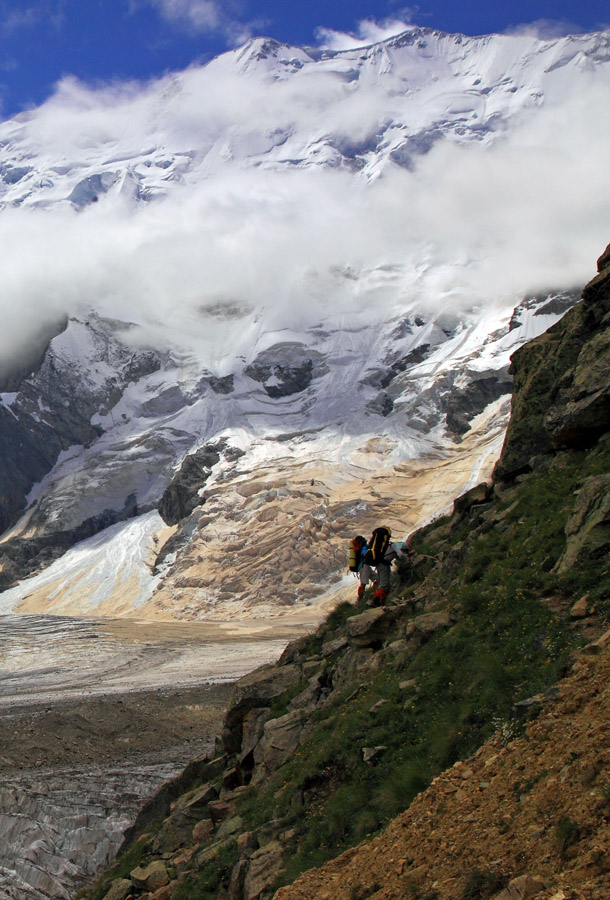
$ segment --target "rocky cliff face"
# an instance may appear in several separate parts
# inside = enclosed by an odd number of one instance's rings
[[[590,413],[607,384],[598,381],[610,293],[610,272],[602,262],[600,275],[587,287],[582,306],[515,360],[516,371],[526,358],[538,362],[538,393],[533,380],[519,380],[513,420],[498,468],[505,480],[479,486],[455,501],[453,513],[414,535],[415,567],[404,566],[393,583],[393,601],[384,608],[343,604],[312,635],[289,645],[278,664],[257,670],[237,683],[227,712],[219,755],[198,772],[204,783],[167,801],[164,822],[154,836],[145,833],[88,896],[211,897],[252,900],[274,897],[281,884],[379,830],[392,814],[414,803],[385,833],[278,891],[277,900],[412,896],[451,900],[473,897],[602,900],[610,890],[605,832],[607,808],[603,735],[610,716],[603,689],[607,659],[610,581],[607,494],[610,452],[606,406],[595,420]],[[570,441],[542,444],[533,460],[530,445],[520,449],[518,436],[527,421],[539,421],[547,392],[553,389],[552,422],[569,421],[577,402],[589,429],[581,447]],[[539,349],[548,343],[573,349],[549,354],[550,368],[557,374],[559,358],[573,361],[559,392],[543,366]],[[573,679],[556,684],[559,677],[572,670]],[[586,640],[585,656],[574,650]]]
[[[610,427],[610,247],[598,260],[598,275],[585,288],[581,302],[559,322],[538,339],[529,343],[513,356],[510,371],[514,378],[515,394],[512,416],[501,459],[495,471],[496,479],[509,479],[520,473],[531,469],[531,458],[539,453],[551,453],[560,448],[587,448],[593,446]]]

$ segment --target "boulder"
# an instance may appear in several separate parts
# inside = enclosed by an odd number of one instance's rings
[[[116,879],[111,884],[110,888],[102,900],[124,900],[130,892],[132,888],[132,881],[125,879]]]
[[[173,892],[176,882],[170,883],[147,895],[148,900],[169,900]]]
[[[196,865],[201,868],[214,860],[230,846],[234,843],[234,838],[230,837],[220,841],[218,841],[202,850],[198,855],[196,859]]]
[[[353,616],[347,620],[346,627],[350,644],[363,648],[381,646],[393,623],[393,619],[385,608],[372,608],[359,615]]]
[[[208,809],[212,823],[216,825],[228,818],[229,818],[234,809],[234,805],[220,800],[215,800],[209,804]]]
[[[286,762],[296,749],[299,744],[304,727],[304,715],[299,709],[275,719],[271,719],[266,723],[264,731],[264,748],[263,763],[267,772],[273,772]]]
[[[424,614],[410,620],[407,625],[406,632],[406,636],[411,646],[418,646],[426,642],[434,634],[439,631],[447,628],[452,625],[452,619],[448,610]]]
[[[240,859],[234,867],[231,874],[228,896],[228,900],[242,900],[243,894],[243,890],[245,879],[249,866],[249,861],[246,859]]]
[[[610,474],[605,474],[587,478],[577,495],[575,505],[565,527],[566,539],[566,548],[554,570],[561,575],[571,569],[579,559],[591,559],[602,558],[610,552]]]
[[[152,849],[155,854],[173,853],[186,844],[191,836],[192,830],[192,820],[180,812],[166,818],[162,823],[155,835]]]
[[[193,856],[195,852],[195,848],[190,848],[185,850],[172,860],[172,864],[176,871],[177,875],[181,875],[185,871],[189,869]]]
[[[507,888],[497,895],[496,900],[527,900],[534,897],[545,889],[546,885],[543,879],[537,876],[523,875],[512,880],[509,884]]]
[[[362,747],[362,753],[363,761],[367,764],[371,764],[373,760],[386,750],[387,750],[387,747],[383,745],[380,745],[375,747]]]
[[[261,667],[240,679],[236,684],[231,697],[226,717],[226,725],[231,728],[242,722],[248,711],[258,708],[271,706],[274,700],[300,680],[300,669],[295,665],[276,666],[271,664]]]
[[[245,716],[242,723],[242,739],[240,751],[240,758],[243,770],[244,763],[247,762],[246,757],[251,753],[262,738],[265,724],[272,716],[270,708],[260,708],[249,711]]]
[[[210,819],[205,819],[196,823],[192,830],[192,839],[194,843],[199,844],[204,843],[210,836],[214,830],[214,826]]]
[[[353,684],[355,679],[362,679],[364,672],[371,661],[377,654],[372,649],[368,648],[360,649],[356,647],[347,651],[340,659],[333,673],[333,686],[335,691],[340,691]],[[359,689],[363,689],[363,684]]]
[[[240,858],[250,858],[255,851],[259,849],[259,843],[258,838],[255,832],[242,832],[237,839],[237,849]]]
[[[239,816],[234,816],[223,821],[218,828],[217,837],[220,840],[236,834],[241,831],[243,824],[243,819]]]
[[[589,614],[589,595],[585,595],[574,603],[570,610],[570,617],[573,619],[581,619],[587,617]]]
[[[266,716],[250,715],[253,710],[268,709],[281,694],[300,680],[301,676],[300,668],[292,663],[278,666],[272,664],[264,666],[245,676],[237,682],[233,691],[225,718],[223,734],[224,751],[230,754],[240,754],[242,759],[249,755],[260,738],[260,725]],[[244,749],[244,736],[248,745]]]
[[[194,824],[208,815],[208,807],[211,802],[218,799],[218,791],[211,785],[207,784],[194,792],[187,795],[176,803],[171,814],[165,818],[155,837],[153,847],[154,853],[173,852],[186,843],[192,835]]]
[[[473,507],[488,502],[491,497],[491,488],[489,484],[482,482],[455,499],[453,507],[453,514],[461,518],[467,514]]]
[[[289,710],[307,709],[311,710],[315,709],[320,700],[329,694],[332,687],[330,675],[325,671],[317,673],[310,679],[306,688],[289,703]]]
[[[218,792],[214,786],[207,784],[199,789],[188,799],[183,808],[191,817],[202,818],[207,810],[209,804],[213,801],[218,799]]]
[[[243,900],[256,900],[269,888],[274,884],[282,870],[282,845],[277,841],[272,841],[253,853],[244,881],[243,890]]]
[[[241,785],[241,774],[239,766],[234,766],[224,771],[222,778],[222,782],[225,790],[231,791]]]
[[[340,650],[344,649],[348,644],[347,638],[343,637],[337,637],[339,638],[323,643],[321,650],[322,657],[325,658]]]
[[[153,892],[168,884],[170,881],[165,863],[159,860],[155,860],[144,867],[138,867],[130,873],[131,881],[136,888]]]
[[[288,644],[282,653],[278,661],[279,666],[289,665],[293,665],[301,662],[308,652],[311,644],[311,639],[310,635],[305,635],[292,641]]]

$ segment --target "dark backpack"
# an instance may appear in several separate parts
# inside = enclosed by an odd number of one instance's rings
[[[370,565],[377,565],[383,562],[385,554],[390,543],[391,535],[391,530],[384,526],[375,529],[372,534],[367,550],[364,557],[364,562]]]
[[[363,536],[359,535],[350,541],[349,556],[349,570],[353,572],[359,572],[362,562],[362,555],[363,551],[366,547],[366,540]]]

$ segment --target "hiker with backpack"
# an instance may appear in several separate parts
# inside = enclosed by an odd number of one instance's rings
[[[401,542],[391,542],[391,530],[384,525],[375,529],[368,544],[363,536],[359,535],[352,539],[350,550],[350,570],[359,573],[360,584],[358,590],[358,600],[362,597],[370,581],[376,581],[377,587],[372,602],[373,606],[383,605],[389,593],[390,585],[391,563],[397,559],[408,559],[410,550],[409,541]],[[376,571],[377,579],[373,580],[373,567]]]

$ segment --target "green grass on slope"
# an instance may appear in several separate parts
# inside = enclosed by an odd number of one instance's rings
[[[458,622],[449,630],[437,635],[417,652],[399,654],[355,695],[353,684],[329,706],[312,714],[314,730],[289,763],[273,776],[263,790],[253,791],[242,812],[250,828],[279,815],[295,833],[282,883],[289,883],[299,872],[325,861],[374,832],[411,802],[433,776],[457,760],[468,756],[496,731],[508,739],[519,726],[510,716],[512,704],[550,687],[558,678],[578,638],[568,624],[546,604],[552,599],[570,603],[586,592],[607,615],[610,607],[610,576],[607,562],[587,562],[561,578],[550,571],[565,548],[565,523],[574,503],[574,495],[585,477],[610,470],[608,449],[604,445],[591,452],[562,454],[548,472],[536,473],[494,505],[494,522],[482,520],[479,531],[470,520],[449,531],[444,521],[433,524],[417,537],[416,548],[429,556],[443,555],[446,564],[437,567],[428,580],[429,588],[448,601]],[[384,747],[371,764],[363,763],[362,747]],[[344,606],[333,614],[338,625],[348,613]]]

